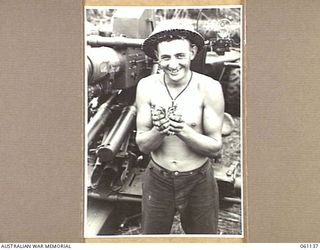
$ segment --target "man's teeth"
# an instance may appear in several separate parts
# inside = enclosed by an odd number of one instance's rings
[[[173,70],[169,71],[172,73],[176,73],[180,70]]]

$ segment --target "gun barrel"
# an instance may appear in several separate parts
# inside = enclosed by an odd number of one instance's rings
[[[111,130],[105,139],[102,143],[97,152],[97,156],[104,161],[109,161],[113,159],[118,152],[124,140],[130,131],[131,128],[134,123],[136,114],[136,107],[134,106],[128,106],[123,109],[123,110],[120,116]]]
[[[101,192],[97,192],[96,190],[91,190],[89,191],[88,192],[88,197],[95,199],[109,201],[116,202],[114,201],[132,202],[141,202],[141,197],[128,194],[105,194]]]
[[[118,94],[118,92],[116,92],[111,95],[106,102],[102,104],[99,108],[97,112],[94,116],[89,122],[88,127],[88,145],[90,146],[96,137],[101,131],[104,127],[111,113],[110,107],[112,103]]]
[[[142,47],[142,46],[144,39],[129,38],[123,37],[105,37],[95,36],[91,36],[87,38],[87,44],[93,47],[102,47],[100,46],[115,47],[122,48],[133,47],[138,48]]]

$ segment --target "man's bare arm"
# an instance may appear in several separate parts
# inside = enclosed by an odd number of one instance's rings
[[[192,150],[202,155],[209,157],[213,157],[216,152],[219,151],[222,145],[221,131],[223,119],[224,109],[224,102],[223,93],[221,87],[219,83],[215,81],[210,81],[206,86],[204,91],[204,95],[203,124],[204,134],[199,133],[185,123],[171,122],[171,126],[175,127],[174,131],[180,139],[184,141]]]
[[[136,142],[140,150],[144,153],[149,153],[157,149],[162,143],[164,138],[169,130],[169,126],[161,131],[153,125],[151,114],[151,106],[150,97],[151,91],[150,84],[152,84],[143,78],[139,83],[137,87],[136,101],[137,109],[137,117],[136,121],[137,125],[137,129]]]

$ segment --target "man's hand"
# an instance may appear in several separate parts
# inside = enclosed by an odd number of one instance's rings
[[[167,134],[171,135],[180,134],[183,129],[184,129],[186,124],[185,123],[182,118],[182,115],[174,113],[170,113],[168,116],[170,123],[169,129],[169,133]]]
[[[157,128],[157,129],[161,134],[170,135],[179,135],[181,132],[186,126],[186,125],[181,115],[176,112],[176,108],[172,109],[169,108],[167,112],[165,108],[164,108],[160,106],[152,106],[151,109],[152,122],[153,126]]]
[[[152,122],[153,126],[157,128],[158,131],[162,134],[168,134],[170,127],[170,122],[166,115],[166,112],[164,108],[160,107],[154,108],[156,107],[152,107],[151,110]]]

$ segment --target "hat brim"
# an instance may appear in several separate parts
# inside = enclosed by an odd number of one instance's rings
[[[203,48],[204,44],[204,39],[198,32],[189,30],[181,29],[169,29],[171,30],[166,30],[152,34],[144,41],[143,45],[143,49],[146,55],[150,57],[155,60],[157,60],[157,56],[155,52],[156,50],[157,52],[157,47],[158,45],[161,41],[170,40],[170,37],[182,37],[190,41],[190,43],[196,45],[199,51]]]

